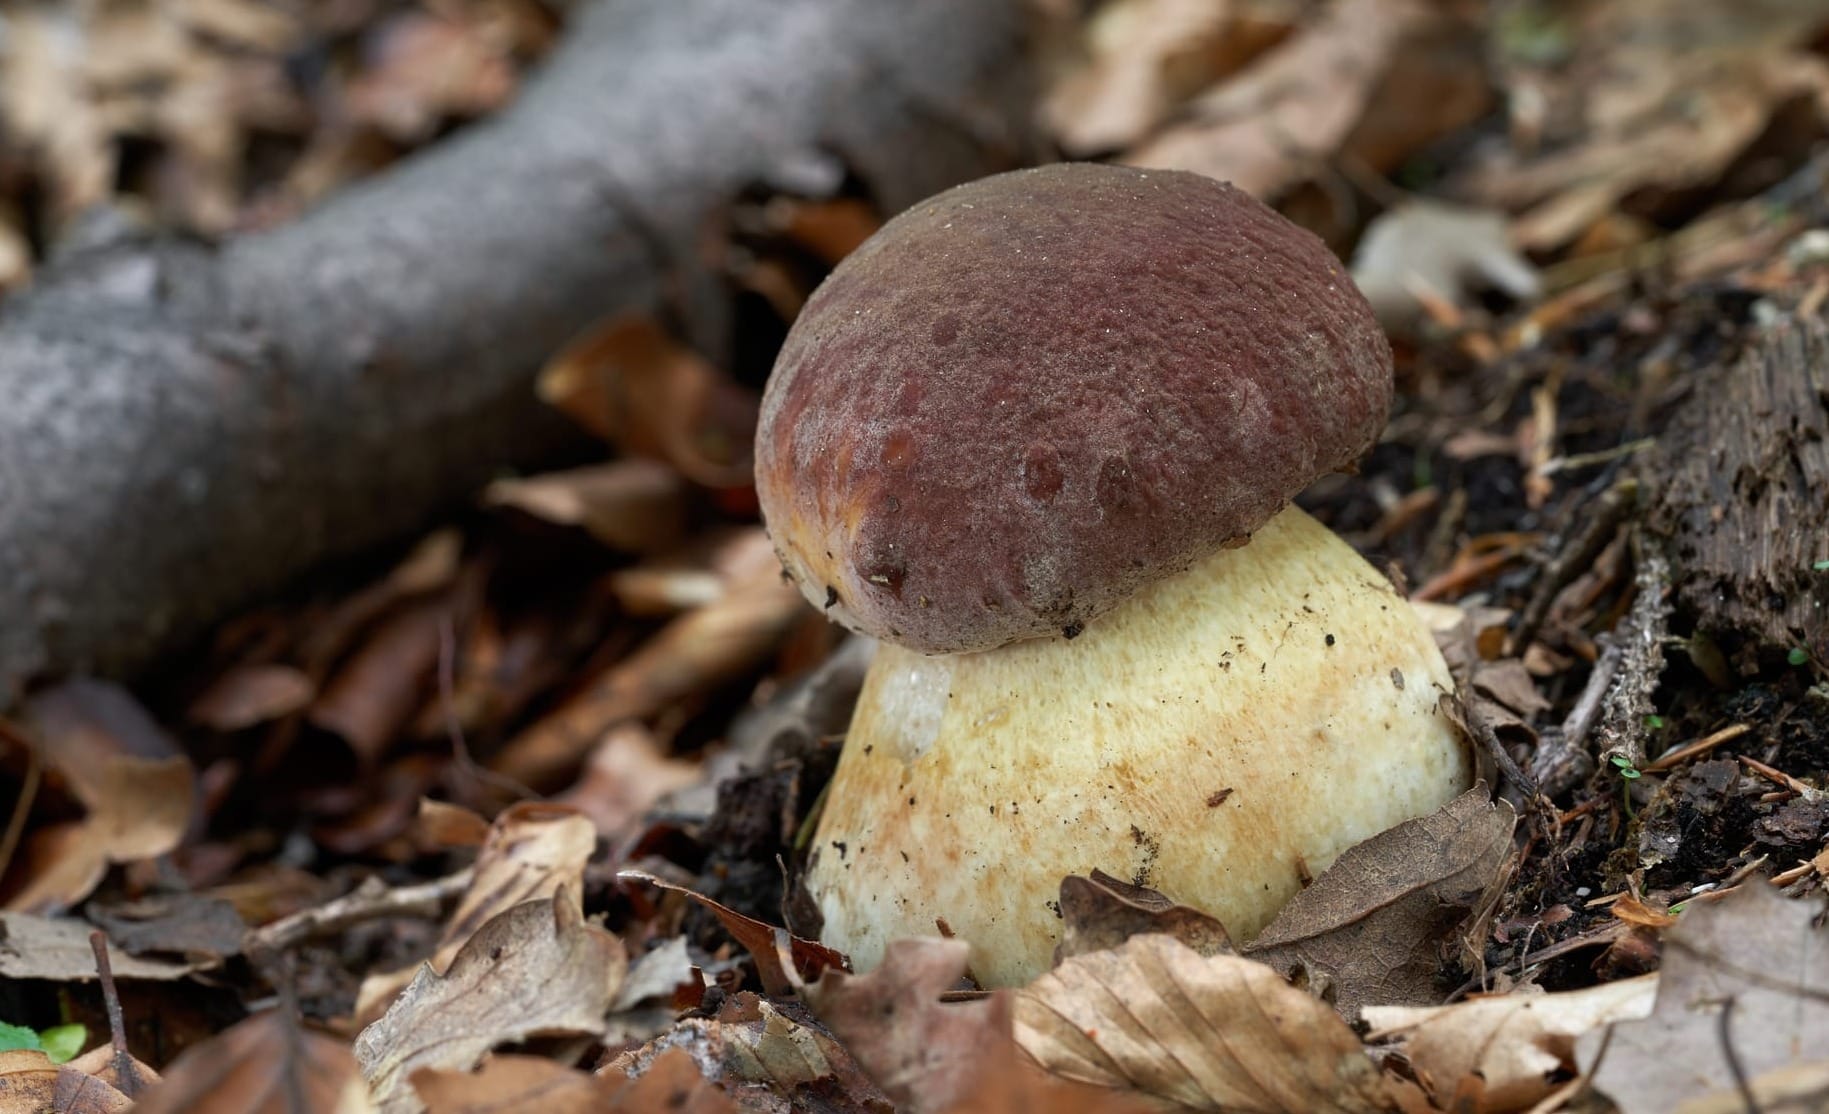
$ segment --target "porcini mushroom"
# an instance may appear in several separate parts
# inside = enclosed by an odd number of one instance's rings
[[[1391,351],[1363,298],[1322,242],[1238,190],[1193,174],[1069,163],[996,176],[943,192],[887,223],[816,291],[790,332],[767,388],[757,442],[757,484],[766,521],[784,565],[812,602],[840,623],[880,639],[824,808],[805,882],[824,917],[823,938],[868,968],[892,938],[949,929],[973,945],[973,972],[988,985],[1018,984],[1045,970],[1058,932],[1053,904],[1062,876],[1101,868],[1213,913],[1245,940],[1347,846],[1448,802],[1471,782],[1470,757],[1437,703],[1453,682],[1434,644],[1405,601],[1356,552],[1289,501],[1317,475],[1350,466],[1383,429],[1392,390]]]

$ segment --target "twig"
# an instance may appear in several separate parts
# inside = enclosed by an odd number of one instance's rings
[[[1533,807],[1540,805],[1542,800],[1537,781],[1521,768],[1506,749],[1488,719],[1480,713],[1475,705],[1468,704],[1465,717],[1481,743],[1493,757],[1502,776],[1516,787]]]
[[[111,967],[106,933],[96,929],[90,935],[90,941],[101,986],[109,1024],[116,1089],[131,1099],[136,1097],[141,1089],[139,1074],[127,1046],[123,1011]]]
[[[1581,748],[1599,718],[1605,697],[1620,666],[1624,654],[1618,646],[1609,641],[1604,647],[1581,694],[1562,726],[1562,734],[1571,746]]]
[[[1749,733],[1752,729],[1751,725],[1737,722],[1699,739],[1669,751],[1641,769],[1644,773],[1655,773],[1665,771],[1679,764],[1707,753],[1719,746]]]
[[[271,954],[289,949],[308,939],[337,932],[354,925],[381,918],[399,916],[434,916],[440,912],[445,902],[462,894],[469,886],[474,873],[471,867],[442,878],[413,886],[387,888],[372,876],[348,894],[319,906],[304,910],[250,931],[244,943],[244,951],[250,955]]]
[[[1639,486],[1635,478],[1627,477],[1617,482],[1594,501],[1592,511],[1574,535],[1544,570],[1514,629],[1506,640],[1505,656],[1515,656],[1528,645],[1561,592],[1595,561],[1636,506]]]
[[[1738,760],[1754,772],[1806,799],[1814,801],[1820,797],[1820,791],[1788,774],[1749,756],[1741,755]]]

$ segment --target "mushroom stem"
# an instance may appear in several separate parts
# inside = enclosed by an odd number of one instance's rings
[[[1290,897],[1348,847],[1406,819],[1429,813],[1469,787],[1471,756],[1437,702],[1453,683],[1437,648],[1408,605],[1373,568],[1332,532],[1293,506],[1274,517],[1242,548],[1223,550],[1140,591],[1073,639],[1036,639],[978,653],[928,656],[885,642],[870,668],[820,825],[807,881],[825,919],[823,937],[864,969],[878,963],[890,938],[933,934],[940,919],[973,946],[973,972],[986,985],[1019,985],[1047,969],[1059,929],[1054,903],[1062,876],[1099,868],[1215,914],[1240,941],[1256,935]]]

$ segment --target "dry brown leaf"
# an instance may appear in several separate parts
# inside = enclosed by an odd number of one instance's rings
[[[614,1081],[582,1072],[547,1059],[515,1054],[489,1057],[478,1071],[471,1072],[422,1068],[412,1074],[411,1083],[429,1114],[595,1114],[615,1108],[610,1104],[618,1089]]]
[[[750,952],[755,962],[759,979],[768,993],[780,995],[795,989],[804,981],[818,978],[827,970],[843,972],[849,967],[846,957],[825,945],[789,934],[786,929],[769,925],[740,913],[688,888],[679,886],[642,871],[626,870],[618,874],[618,880],[640,882],[683,895],[714,914],[736,942]]]
[[[629,1009],[649,1000],[671,1001],[680,990],[700,983],[700,977],[689,955],[685,936],[676,936],[647,951],[633,962],[619,990],[613,1008],[618,1011]]]
[[[254,0],[178,0],[173,6],[177,18],[193,30],[248,49],[277,54],[291,49],[298,41],[304,30],[302,22],[285,10]]]
[[[130,1054],[123,1057],[117,1056],[111,1044],[104,1043],[70,1060],[63,1066],[95,1078],[118,1091],[139,1096],[161,1081],[160,1074]],[[131,1081],[123,1084],[123,1069]]]
[[[446,849],[460,847],[482,847],[495,829],[493,825],[476,812],[452,803],[422,797],[414,823],[414,836],[425,846]]]
[[[743,487],[751,482],[750,456],[760,397],[672,337],[646,316],[621,316],[606,322],[561,352],[540,372],[539,396],[591,432],[621,447],[627,454],[662,459],[691,481],[710,487]]]
[[[1007,993],[971,1002],[942,1003],[941,995],[958,987],[965,973],[970,949],[962,940],[911,939],[891,941],[880,967],[866,975],[851,975],[835,968],[804,989],[807,1003],[898,1107],[919,1114],[948,1110],[969,1098],[977,1080],[996,1068],[999,1039],[1008,1040],[1011,1002]]]
[[[1658,929],[1669,927],[1678,923],[1679,918],[1663,910],[1652,907],[1628,893],[1612,904],[1608,909],[1615,918],[1633,926]]]
[[[24,223],[16,206],[6,199],[0,198],[0,296],[30,280],[33,267],[33,255],[30,243],[24,231]]]
[[[596,846],[596,830],[590,821],[574,809],[543,802],[521,802],[502,811],[491,826],[475,864],[470,885],[440,937],[440,944],[428,964],[434,972],[443,973],[483,924],[525,902],[550,899],[564,892],[578,912],[584,868]],[[412,969],[375,974],[365,978],[358,994],[357,1017],[367,1019],[378,1017],[391,999],[415,977]]]
[[[426,964],[381,1019],[362,1031],[354,1047],[357,1060],[383,1112],[414,1112],[422,1106],[409,1081],[420,1068],[470,1070],[494,1047],[540,1035],[599,1034],[628,964],[619,940],[585,921],[572,896],[562,891],[548,899],[523,903],[487,922],[461,948],[442,977]]]
[[[1116,948],[1133,936],[1155,933],[1172,936],[1202,956],[1235,953],[1223,924],[1208,914],[1174,902],[1155,890],[1123,882],[1095,869],[1090,877],[1070,876],[1062,880],[1060,898],[1062,933],[1055,955],[1055,962],[1084,953]]]
[[[510,60],[479,24],[411,9],[394,16],[371,37],[373,64],[352,82],[347,91],[351,117],[403,142],[424,141],[445,119],[475,117],[504,104],[514,91],[515,73]]]
[[[1311,987],[1331,987],[1338,1009],[1352,1019],[1364,1005],[1431,1001],[1441,942],[1501,877],[1510,855],[1515,816],[1509,804],[1491,801],[1483,784],[1430,815],[1400,824],[1346,851],[1309,887],[1297,895],[1243,953],[1286,973],[1304,971]]]
[[[1396,1040],[1425,1087],[1443,1108],[1467,1079],[1477,1074],[1484,1088],[1478,1110],[1485,1114],[1522,1110],[1546,1098],[1555,1087],[1554,1076],[1575,1071],[1575,1044],[1578,1037],[1609,1023],[1644,1017],[1650,1012],[1658,976],[1647,975],[1571,992],[1546,994],[1527,987],[1508,995],[1478,998],[1446,1006],[1369,1006],[1362,1015],[1372,1028],[1367,1042]]]
[[[1568,9],[1563,16],[1574,53],[1551,73],[1529,64],[1509,68],[1513,106],[1535,105],[1557,131],[1543,138],[1523,127],[1515,149],[1499,151],[1461,177],[1455,189],[1465,196],[1512,211],[1533,207],[1513,227],[1520,247],[1548,251],[1566,244],[1636,194],[1636,205],[1654,205],[1660,193],[1685,204],[1684,191],[1712,186],[1761,136],[1786,105],[1810,117],[1817,135],[1829,124],[1829,65],[1806,48],[1826,22],[1820,6],[1807,3],[1696,5],[1683,0],[1647,0],[1633,3],[1597,3]]]
[[[773,545],[763,530],[747,528],[716,528],[700,533],[685,546],[648,563],[614,572],[609,580],[619,603],[631,614],[646,616],[669,616],[713,603],[728,596],[758,569],[765,569],[774,557]]]
[[[46,5],[9,9],[7,33],[0,51],[0,118],[12,141],[38,149],[45,164],[56,217],[60,222],[108,198],[116,173],[116,153],[106,125],[87,93],[84,70],[85,43],[77,12],[71,7]]]
[[[43,1052],[35,1050],[0,1051],[0,1112],[7,1114],[115,1114],[133,1106],[133,1100],[102,1080],[68,1065],[53,1064]]]
[[[1128,1088],[1194,1109],[1235,1112],[1354,1112],[1404,1109],[1420,1098],[1409,1085],[1381,1075],[1350,1028],[1327,1004],[1289,985],[1270,966],[1234,956],[1203,957],[1167,935],[1134,936],[1120,948],[1072,958],[1016,994],[1016,1041],[1045,1068],[1066,1078],[1102,1086]]]
[[[548,899],[565,890],[576,907],[582,887],[583,871],[596,845],[596,833],[589,820],[573,809],[543,802],[524,802],[506,808],[497,817],[477,859],[472,884],[454,912],[432,962],[435,968],[442,971],[462,946],[488,920],[523,902]]]
[[[1713,1092],[1735,1092],[1737,1076],[1762,1077],[1805,1060],[1820,1060],[1829,1044],[1829,930],[1813,923],[1824,914],[1820,899],[1788,900],[1774,887],[1755,878],[1717,902],[1695,904],[1666,932],[1655,1005],[1649,1017],[1612,1026],[1611,1036],[1593,1031],[1579,1039],[1578,1054],[1595,1087],[1615,1102],[1624,1114],[1660,1114]]]
[[[222,673],[190,704],[187,714],[191,721],[219,732],[235,732],[286,716],[308,707],[317,689],[308,675],[291,666],[282,664],[239,665]]]
[[[689,1111],[700,1114],[738,1114],[740,1106],[701,1073],[692,1056],[683,1049],[673,1048],[657,1056],[638,1077],[610,1076],[619,1083],[611,1104],[603,1108],[605,1114],[650,1114],[657,1111]]]
[[[586,815],[604,837],[614,839],[626,833],[643,814],[669,793],[694,785],[701,779],[701,763],[697,760],[672,758],[662,749],[649,730],[634,722],[614,726],[593,752],[575,785],[553,799]]]
[[[162,893],[131,901],[91,902],[85,907],[86,918],[106,931],[111,942],[139,956],[158,954],[176,956],[213,965],[240,953],[249,927],[228,901],[195,893]]]
[[[957,940],[922,939],[891,942],[882,967],[861,977],[833,971],[805,991],[810,1005],[899,1110],[956,1114],[1130,1114],[1151,1108],[1141,1096],[1074,1083],[1047,1075],[1018,1049],[1013,1035],[1011,991],[969,1001],[948,1003],[941,996],[961,982],[970,950]]]
[[[645,718],[674,703],[704,693],[755,668],[808,610],[797,588],[783,580],[772,551],[765,555],[758,548],[748,568],[733,581],[727,596],[675,619],[628,657],[614,664],[576,695],[517,735],[490,765],[522,784],[539,787],[559,781],[619,721]]]
[[[1065,153],[1079,158],[1134,145],[1166,117],[1177,104],[1221,74],[1213,67],[1221,58],[1217,49],[1237,15],[1235,0],[1115,0],[1100,7],[1085,28],[1089,59],[1051,88],[1043,107],[1044,117]]]
[[[177,848],[188,830],[195,796],[196,774],[188,758],[125,690],[105,682],[75,679],[36,695],[27,704],[27,712],[37,727],[46,764],[89,813],[82,822],[42,828],[24,848],[23,885],[6,900],[8,909],[52,913],[71,907],[90,895],[110,865],[156,857]]]
[[[1426,26],[1432,17],[1428,10],[1408,0],[1337,0],[1324,15],[1231,80],[1193,102],[1187,122],[1172,125],[1123,155],[1121,161],[1131,165],[1189,170],[1232,183],[1260,198],[1276,197],[1291,186],[1314,175],[1317,167],[1339,151],[1359,122],[1404,39]]]
[[[641,554],[658,552],[676,545],[685,534],[685,484],[677,472],[658,460],[630,459],[524,478],[498,480],[484,489],[484,505],[511,508],[547,522],[582,528],[613,551]]]
[[[340,667],[311,705],[308,717],[313,724],[340,737],[366,765],[381,760],[418,708],[437,667],[443,634],[451,621],[451,601],[433,597],[401,609],[379,625],[352,658]]]
[[[168,1067],[164,1079],[134,1106],[135,1114],[367,1114],[375,1110],[349,1048],[339,1040],[307,1030],[279,1011],[268,1011],[243,1021],[210,1040],[188,1050]]]
[[[55,982],[85,982],[96,978],[95,957],[89,938],[95,927],[86,922],[67,918],[53,918],[18,912],[0,912],[0,979],[37,979]],[[110,965],[115,978],[165,981],[180,978],[202,968],[203,964],[166,962],[135,957],[109,944]]]

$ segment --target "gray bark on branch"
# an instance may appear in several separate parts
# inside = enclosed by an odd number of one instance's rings
[[[578,9],[564,44],[509,108],[281,228],[210,247],[172,242],[119,244],[76,255],[43,272],[36,287],[0,306],[0,708],[33,676],[83,670],[133,672],[316,564],[409,533],[502,469],[548,460],[569,435],[535,400],[531,382],[545,358],[591,323],[619,310],[654,304],[667,284],[695,280],[692,262],[708,221],[748,187],[829,185],[850,171],[891,211],[956,182],[1018,164],[1031,156],[1023,13],[1019,0],[597,0]],[[720,335],[713,320],[689,322],[702,339]],[[716,319],[716,297],[686,300]]]

